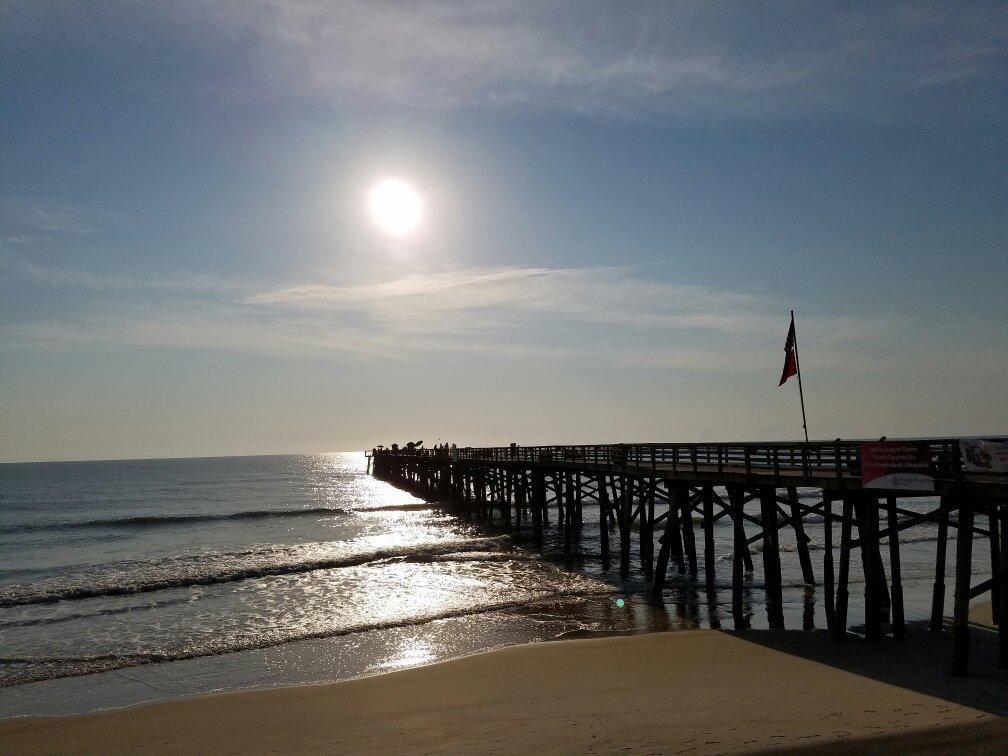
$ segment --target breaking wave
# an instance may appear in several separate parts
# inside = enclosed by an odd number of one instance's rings
[[[122,596],[163,590],[212,585],[265,577],[360,565],[389,559],[430,560],[451,554],[499,549],[507,544],[507,539],[499,537],[448,539],[433,542],[377,547],[363,539],[363,543],[348,542],[321,542],[284,547],[273,547],[250,551],[194,554],[145,562],[122,562],[105,564],[89,572],[75,573],[61,577],[0,587],[0,608],[111,596]]]
[[[192,514],[135,516],[119,518],[103,518],[79,521],[25,523],[12,527],[0,528],[0,534],[8,534],[85,529],[135,529],[165,527],[202,523],[298,517],[354,516],[359,513],[383,511],[404,511],[430,509],[430,505],[423,503],[352,509],[321,507],[281,510],[254,510],[215,514]]]

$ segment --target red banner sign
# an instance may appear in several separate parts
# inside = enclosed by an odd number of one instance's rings
[[[934,491],[930,448],[928,442],[916,442],[885,441],[881,442],[860,442],[862,488],[879,488],[897,490]]]

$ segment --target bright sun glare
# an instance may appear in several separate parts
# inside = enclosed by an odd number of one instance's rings
[[[368,207],[371,218],[380,231],[391,236],[400,237],[406,236],[418,226],[422,213],[422,201],[418,192],[407,183],[399,179],[387,178],[377,182],[370,191],[368,198]]]

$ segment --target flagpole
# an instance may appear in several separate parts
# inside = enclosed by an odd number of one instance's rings
[[[794,311],[791,309],[791,326],[795,335],[794,342],[795,364],[798,379],[800,399],[803,419],[803,427],[806,444],[809,442],[804,401],[799,357],[798,353],[797,334],[795,326]]]

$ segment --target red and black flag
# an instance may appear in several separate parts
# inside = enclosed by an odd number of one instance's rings
[[[785,345],[785,362],[779,384],[781,387],[791,377],[798,373],[797,359],[795,350],[796,346],[796,340],[794,319],[792,314],[791,323]]]
[[[785,361],[778,387],[782,386],[793,376],[798,375],[799,396],[801,404],[803,427],[806,443],[808,442],[807,422],[805,415],[804,399],[797,343],[794,312],[792,309],[790,326],[785,344]]]

